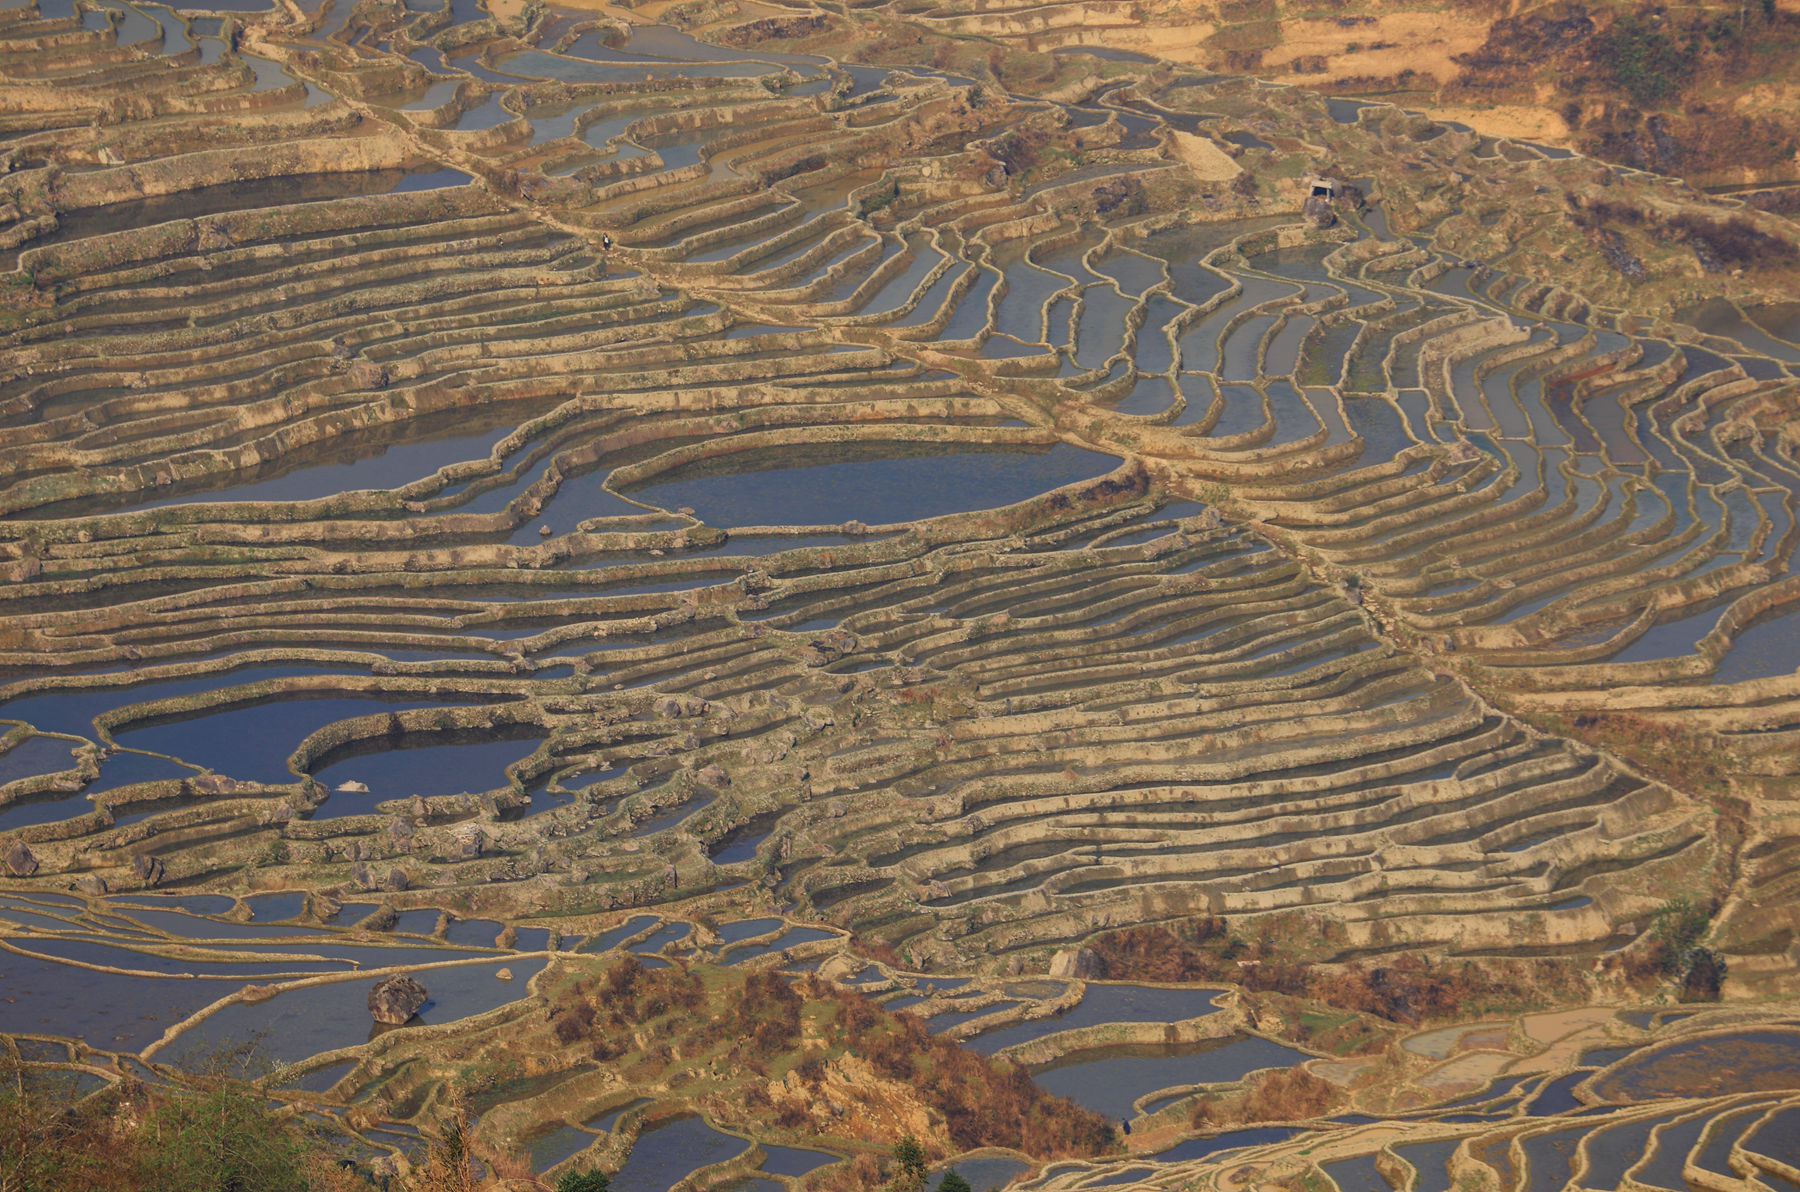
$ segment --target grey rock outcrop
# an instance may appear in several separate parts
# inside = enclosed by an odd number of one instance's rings
[[[372,987],[368,995],[367,1004],[371,1016],[378,1022],[390,1025],[400,1025],[412,1018],[428,999],[428,993],[424,985],[411,976],[400,974],[382,980]]]
[[[38,859],[24,842],[16,841],[5,856],[5,862],[8,872],[15,877],[30,877],[38,870]]]

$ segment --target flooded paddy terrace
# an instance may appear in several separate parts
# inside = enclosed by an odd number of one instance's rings
[[[1469,1171],[1507,1187],[1791,1179],[1794,1049],[1780,1001],[1674,1019],[1514,1017],[1440,1037],[1380,1027],[1405,1073],[1376,1081],[1370,1057],[1311,1043],[1249,991],[1043,977],[1098,932],[1220,914],[1244,935],[1304,925],[1313,962],[1602,956],[1642,941],[1655,906],[1698,881],[1741,882],[1711,937],[1757,997],[1790,995],[1792,833],[1752,813],[1728,854],[1711,804],[1670,774],[1619,760],[1595,713],[1701,728],[1749,790],[1786,790],[1796,715],[1794,319],[1750,293],[1641,318],[1590,245],[1554,270],[1516,223],[1431,188],[1475,159],[1522,213],[1594,164],[1503,153],[1385,106],[1357,110],[1105,54],[1056,54],[1053,72],[1092,84],[1081,98],[1013,94],[965,63],[868,62],[806,22],[687,31],[568,12],[499,19],[478,4],[188,10],[45,0],[0,8],[0,83],[37,105],[0,118],[5,361],[0,370],[0,926],[4,1048],[36,1074],[179,1080],[187,1057],[263,1036],[270,1096],[328,1121],[364,1159],[415,1154],[448,1085],[433,1039],[491,1058],[566,978],[612,965],[776,972],[861,992],[1134,1128],[1111,1158],[1053,1161],[1001,1147],[967,1166],[1033,1188],[1208,1186],[1245,1166],[1364,1188],[1446,1189]],[[621,1188],[821,1186],[878,1142],[845,1126],[765,1129],[663,1079],[621,1092],[588,1061],[491,1090],[477,1134],[547,1172],[597,1160]],[[1277,1070],[1329,1085],[1332,1113],[1262,1124],[1196,1117]],[[1372,200],[1308,225],[1291,127],[1307,126]],[[370,1030],[361,1000],[375,977],[403,970],[431,991],[414,1023]],[[1248,188],[1196,171],[1176,137],[1203,139]]]

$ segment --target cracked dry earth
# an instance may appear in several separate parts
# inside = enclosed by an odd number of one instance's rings
[[[206,12],[113,0],[0,0],[0,1032],[27,1070],[178,1083],[193,1054],[261,1035],[270,1091],[366,1163],[406,1164],[454,1081],[507,1059],[563,983],[632,955],[729,983],[744,969],[810,974],[1033,1071],[1042,1087],[1135,1127],[1110,1152],[1078,1161],[991,1147],[959,1162],[972,1181],[1026,1187],[1791,1190],[1800,1185],[1796,927],[1800,324],[1790,267],[1721,268],[1715,240],[1576,220],[1596,196],[1793,245],[1800,228],[1653,176],[1362,105],[1107,52],[1042,53],[1029,80],[999,79],[984,43],[893,6],[714,5],[492,14],[472,0]],[[759,1119],[680,1056],[656,1069],[542,1061],[477,1097],[476,1140],[550,1173],[597,1161],[625,1188],[826,1188],[905,1127],[952,1157],[955,1131],[895,1091],[878,1122]],[[1408,962],[1511,980],[1483,1003],[1376,1016],[1256,981],[1247,960],[1185,987],[1093,961],[1108,936],[1213,917],[1276,963],[1346,974]],[[1631,972],[1672,898],[1712,910],[1705,939],[1731,966],[1718,1004]],[[363,998],[375,977],[402,971],[430,990],[413,1025],[370,1032]],[[1306,1072],[1329,1107],[1295,1119],[1246,1098],[1270,1070]]]

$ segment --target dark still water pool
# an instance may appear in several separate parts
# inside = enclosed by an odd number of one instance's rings
[[[707,523],[722,527],[838,524],[850,520],[882,525],[1005,506],[1068,484],[1104,475],[1118,464],[1112,457],[1060,443],[1044,451],[948,449],[937,444],[917,454],[856,457],[848,447],[822,463],[820,453],[774,455],[757,453],[696,465],[630,492],[634,498],[670,508],[690,507]]]

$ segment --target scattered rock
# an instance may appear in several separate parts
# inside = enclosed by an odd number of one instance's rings
[[[153,886],[160,884],[165,874],[165,868],[160,859],[154,856],[139,854],[132,858],[131,865],[134,875],[141,881],[148,885]]]
[[[389,375],[385,367],[369,361],[359,361],[350,368],[348,374],[350,380],[358,389],[371,390],[384,388],[389,382]]]
[[[695,717],[705,715],[711,706],[706,700],[695,697],[683,697],[665,696],[652,703],[653,710],[660,716],[668,718]]]
[[[725,770],[715,763],[709,763],[699,771],[697,777],[699,782],[707,786],[717,788],[728,787],[731,783],[731,779]]]
[[[375,1021],[390,1025],[401,1025],[412,1018],[428,999],[428,993],[424,985],[411,976],[402,974],[389,977],[375,984],[368,994],[367,1007]]]
[[[370,788],[364,783],[356,781],[346,781],[333,788],[336,793],[369,793]]]
[[[502,981],[509,982],[514,979],[514,975],[510,969],[503,967],[496,972],[496,978]]]
[[[23,841],[16,841],[6,855],[6,867],[13,877],[31,877],[38,869],[38,859]]]
[[[804,665],[814,668],[821,667],[852,653],[858,648],[859,642],[855,635],[840,629],[834,629],[812,639],[801,653]]]
[[[97,874],[83,874],[76,878],[75,883],[76,889],[83,894],[96,897],[105,895],[108,891],[108,887],[103,877]]]

